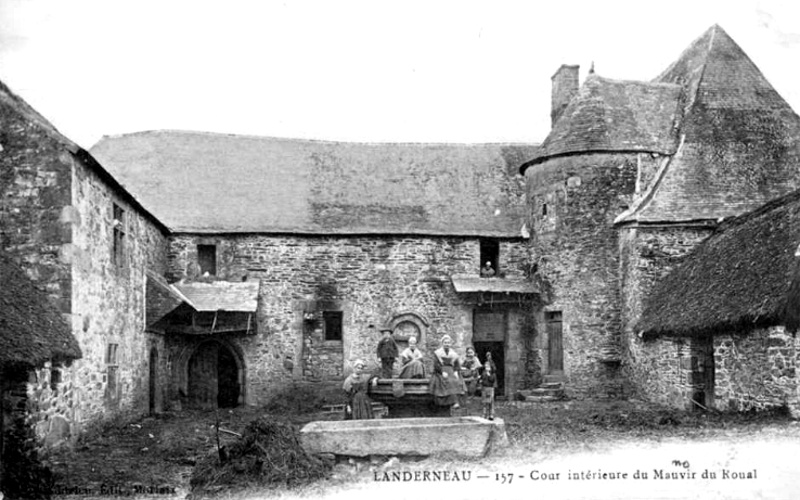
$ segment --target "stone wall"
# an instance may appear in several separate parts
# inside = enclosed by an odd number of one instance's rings
[[[76,422],[86,423],[115,418],[127,418],[147,413],[149,406],[149,368],[150,348],[159,346],[160,342],[154,335],[145,332],[145,305],[146,269],[163,274],[166,269],[166,237],[158,226],[123,198],[84,163],[75,160],[73,171],[73,204],[69,208],[72,243],[66,252],[73,274],[71,324],[84,356],[70,368],[79,392],[74,418]],[[116,260],[114,254],[115,228],[122,231],[122,251]],[[122,210],[115,220],[114,206]]]
[[[68,227],[63,224],[63,208],[71,204],[71,174],[72,156],[50,131],[24,117],[13,104],[6,100],[0,100],[0,117],[2,124],[0,131],[0,247],[18,260],[29,276],[53,298],[64,314],[70,312],[71,296],[71,275],[69,265],[61,259],[62,245],[70,243],[71,234]]]
[[[63,439],[51,437],[66,433],[67,439],[74,438],[84,424],[120,416],[137,415],[148,410],[147,380],[149,359],[144,331],[144,270],[148,267],[159,273],[164,273],[166,262],[166,239],[157,224],[129,203],[130,198],[104,181],[89,158],[56,132],[21,111],[24,105],[4,99],[0,104],[0,112],[3,122],[0,138],[0,246],[16,259],[34,282],[46,290],[65,315],[81,348],[83,357],[68,367],[41,367],[35,371],[28,388],[33,406],[29,419],[39,437],[51,444]],[[113,202],[125,211],[125,264],[117,267],[112,262]],[[107,358],[108,342],[117,343],[117,389],[109,392]],[[54,374],[61,380],[51,384]]]
[[[460,353],[472,340],[472,306],[454,292],[450,277],[455,274],[479,275],[479,242],[477,238],[445,237],[399,237],[363,236],[341,237],[236,235],[220,237],[177,235],[172,238],[169,253],[169,276],[173,279],[190,275],[197,258],[197,243],[217,245],[217,278],[230,280],[257,279],[261,282],[257,318],[257,335],[227,336],[241,353],[246,370],[246,403],[261,404],[282,389],[299,382],[334,387],[349,373],[356,358],[363,358],[371,371],[378,368],[375,349],[380,336],[379,327],[410,318],[422,327],[420,346],[429,358],[438,345],[443,334],[450,334]],[[500,240],[500,268],[509,276],[524,276],[528,265],[525,244],[523,240]],[[343,337],[341,341],[323,340],[323,314],[325,310],[343,312]],[[509,355],[523,368],[515,367],[514,377],[524,368],[523,355],[515,347]],[[183,342],[180,338],[171,335],[170,342]],[[177,352],[186,347],[175,346]]]
[[[734,333],[715,336],[714,341],[715,375],[715,405],[717,409],[731,411],[763,410],[783,407],[787,407],[796,414],[800,412],[798,376],[797,372],[800,349],[800,339],[795,335],[788,334],[782,326],[755,329],[745,333]]]
[[[620,228],[620,241],[623,327],[622,336],[622,371],[626,385],[625,392],[649,400],[682,408],[687,406],[691,383],[687,379],[687,375],[681,372],[680,358],[690,359],[688,341],[680,341],[675,339],[643,340],[635,327],[642,313],[643,301],[655,284],[668,273],[686,255],[711,233],[712,228],[707,226],[687,227],[676,226],[654,227],[629,227]]]
[[[571,396],[583,396],[614,389],[619,382],[616,375],[620,328],[619,246],[617,229],[613,225],[615,218],[632,203],[637,176],[637,156],[617,154],[586,154],[575,156],[550,159],[525,170],[531,213],[531,258],[548,293],[546,311],[562,311],[564,366],[567,393]],[[544,316],[540,314],[537,331],[545,331]],[[543,361],[547,361],[547,343],[542,346]]]

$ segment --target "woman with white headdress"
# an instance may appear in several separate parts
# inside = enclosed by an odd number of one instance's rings
[[[345,380],[343,384],[343,389],[347,397],[347,402],[345,410],[345,419],[373,419],[372,402],[368,396],[369,387],[377,385],[377,378],[364,372],[365,364],[363,360],[359,359],[354,362],[354,371]]]
[[[402,366],[399,378],[404,379],[425,379],[425,368],[422,361],[423,355],[421,351],[417,347],[417,339],[413,336],[408,339],[408,347],[401,352],[400,357]]]
[[[465,390],[465,386],[463,381],[459,376],[459,372],[460,364],[458,355],[452,347],[452,340],[449,335],[445,335],[442,339],[442,346],[434,352],[434,371],[429,386],[429,392],[433,395],[435,404],[442,406],[452,406],[454,409],[459,407],[458,402],[459,396],[464,394]]]

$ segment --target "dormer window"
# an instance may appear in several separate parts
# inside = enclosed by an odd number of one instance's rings
[[[201,275],[216,275],[216,245],[210,244],[197,244],[198,263]]]

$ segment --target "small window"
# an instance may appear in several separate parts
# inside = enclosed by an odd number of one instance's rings
[[[489,277],[496,276],[499,271],[499,241],[492,239],[480,239],[480,274],[484,277]]]
[[[210,275],[216,275],[216,245],[206,244],[197,245],[198,260],[198,264],[200,268],[200,274],[204,276],[207,272]]]
[[[324,331],[324,339],[327,341],[342,341],[342,331],[343,315],[342,311],[323,311]]]
[[[107,393],[113,397],[116,397],[118,390],[118,361],[117,354],[118,344],[110,343],[107,345],[106,358],[107,388]]]
[[[549,312],[545,312],[545,318],[548,323],[562,322],[562,312],[560,311],[547,311]]]
[[[547,216],[548,210],[547,204],[545,203],[543,203],[542,206],[542,216]]]
[[[58,368],[51,368],[50,373],[50,388],[54,395],[58,395],[58,387],[61,382],[61,370]]]
[[[112,223],[113,229],[112,254],[112,261],[117,269],[122,269],[125,264],[126,253],[125,244],[126,227],[125,212],[119,205],[113,203],[113,219]]]

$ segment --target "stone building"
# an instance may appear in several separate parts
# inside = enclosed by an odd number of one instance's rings
[[[69,438],[69,424],[62,413],[64,409],[41,404],[55,398],[57,391],[71,392],[74,388],[59,383],[62,371],[75,359],[81,356],[80,348],[63,316],[57,312],[51,301],[8,256],[0,251],[0,307],[2,311],[0,318],[0,401],[2,405],[0,412],[0,487],[7,493],[23,487],[18,478],[33,476],[32,465],[25,459],[33,459],[36,449],[27,449],[27,430],[32,429],[47,443],[57,443]]]
[[[800,239],[800,192],[796,191],[742,216],[724,221],[712,236],[701,244],[656,285],[645,301],[642,318],[637,327],[652,350],[670,353],[670,358],[644,360],[653,364],[649,369],[659,374],[660,398],[664,402],[690,400],[692,404],[724,410],[743,411],[785,407],[800,414],[800,396],[797,371],[800,351],[800,340],[796,334],[800,321],[798,306]]]
[[[609,80],[591,72],[579,89],[576,66],[563,66],[553,77],[553,127],[538,153],[522,166],[530,198],[532,238],[531,255],[539,276],[549,291],[549,299],[538,321],[546,337],[548,321],[559,320],[556,343],[544,338],[543,344],[557,350],[563,343],[563,360],[551,353],[546,358],[562,364],[568,393],[577,396],[596,393],[637,395],[679,406],[693,406],[684,381],[671,369],[685,353],[677,347],[643,339],[636,327],[650,290],[684,256],[709,236],[723,219],[745,213],[800,187],[800,119],[739,47],[719,26],[713,26],[690,46],[660,76],[649,82]],[[695,309],[697,325],[703,323],[702,311]]]
[[[375,347],[382,327],[392,328],[401,346],[415,335],[429,358],[445,333],[451,335],[459,352],[473,344],[481,355],[491,351],[499,366],[500,393],[509,397],[547,381],[562,381],[569,397],[637,395],[676,406],[767,407],[781,398],[746,400],[744,382],[721,383],[699,390],[700,367],[715,363],[717,373],[741,373],[728,342],[695,311],[697,329],[678,325],[667,335],[642,316],[646,304],[666,303],[656,287],[685,256],[703,263],[702,241],[724,241],[739,223],[725,222],[800,188],[800,120],[733,40],[714,25],[651,82],[611,80],[591,72],[580,87],[577,66],[564,66],[553,76],[553,128],[541,146],[513,144],[360,144],[168,131],[144,132],[104,138],[88,152],[72,143],[5,87],[0,87],[0,245],[58,305],[83,353],[61,376],[45,405],[66,421],[71,437],[93,422],[173,408],[262,404],[277,394],[303,384],[335,393],[357,357],[376,367]],[[746,338],[765,339],[767,354],[752,349],[754,359],[768,359],[789,402],[793,348],[780,319]],[[489,261],[496,275],[482,278],[480,268]]]
[[[357,357],[375,366],[379,327],[392,327],[401,346],[413,335],[429,358],[445,333],[451,335],[460,350],[473,343],[480,353],[491,350],[501,366],[502,390],[509,395],[530,382],[528,375],[539,364],[529,312],[537,300],[537,290],[529,280],[524,193],[517,167],[535,148],[520,145],[362,144],[251,137],[202,133],[159,131],[103,138],[91,152],[170,229],[165,296],[184,297],[150,327],[163,333],[170,358],[171,402],[186,404],[260,404],[293,384],[312,384],[322,391],[329,388],[338,394],[341,383]],[[480,278],[480,266],[489,260],[498,274],[493,278]]]
[[[62,135],[40,115],[0,83],[0,247],[53,302],[54,312],[64,316],[83,356],[58,372],[58,381],[44,373],[49,389],[41,393],[33,382],[28,388],[40,403],[37,431],[43,439],[50,424],[45,421],[56,415],[64,421],[68,440],[77,436],[86,425],[115,417],[131,417],[147,413],[151,352],[157,359],[164,360],[160,336],[145,334],[144,323],[146,269],[162,274],[166,271],[166,228],[147,211],[87,152]]]

